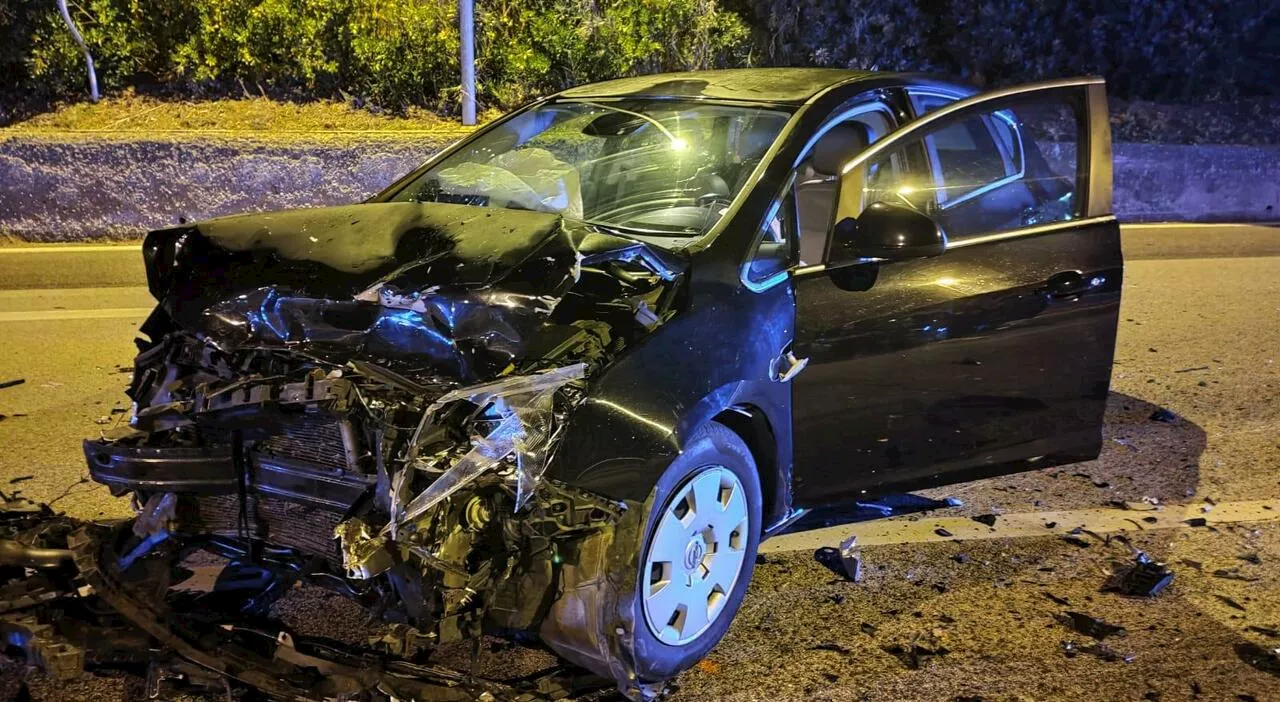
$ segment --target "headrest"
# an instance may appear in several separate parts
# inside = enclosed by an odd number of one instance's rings
[[[854,121],[839,124],[833,127],[818,140],[810,154],[809,161],[813,169],[820,174],[830,176],[838,175],[841,167],[869,145],[870,141],[867,126]]]
[[[761,158],[777,137],[777,133],[767,128],[753,128],[740,135],[735,146],[739,162],[751,162]]]

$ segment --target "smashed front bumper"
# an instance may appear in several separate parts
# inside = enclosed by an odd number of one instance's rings
[[[129,656],[107,656],[152,678],[174,677],[214,686],[245,685],[280,698],[527,699],[558,696],[578,687],[629,683],[625,666],[607,678],[572,666],[516,683],[480,680],[425,663],[426,657],[398,658],[383,641],[363,651],[299,635],[261,616],[279,593],[301,582],[337,590],[402,622],[404,637],[429,646],[488,633],[533,635],[571,660],[611,674],[613,666],[576,651],[592,648],[592,637],[576,627],[603,624],[579,617],[583,583],[608,581],[591,560],[610,539],[627,506],[542,478],[548,445],[555,435],[554,392],[582,376],[580,366],[505,380],[440,395],[427,406],[416,426],[402,427],[401,451],[374,452],[345,393],[288,394],[292,383],[273,380],[242,384],[213,410],[205,399],[180,407],[180,417],[221,420],[232,410],[238,431],[197,434],[201,441],[178,441],[166,430],[84,441],[84,454],[93,478],[119,495],[132,494],[139,518],[110,528],[83,525],[69,538],[75,566],[56,598],[61,606],[88,595],[119,617],[103,640],[121,640],[121,626],[140,642]],[[260,592],[243,593],[245,603],[172,601],[163,596],[170,572],[181,568],[179,557],[196,549],[212,550],[245,565],[271,569]],[[460,447],[440,440],[437,418],[455,404],[495,408],[483,434]],[[93,668],[97,656],[80,651],[77,665],[49,644],[50,628],[28,618],[14,624],[33,661],[60,660],[65,669]],[[94,628],[98,623],[78,612],[51,618]],[[271,429],[243,439],[260,413]],[[59,549],[56,560],[65,567],[70,559]],[[295,410],[281,421],[282,404]]]

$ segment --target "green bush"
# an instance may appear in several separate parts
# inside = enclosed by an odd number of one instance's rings
[[[456,1],[448,0],[173,0],[84,0],[72,5],[73,15],[95,57],[104,92],[131,86],[217,95],[247,92],[300,98],[346,95],[394,109],[412,104],[443,108],[457,102],[459,57]],[[477,4],[477,67],[480,100],[487,106],[507,108],[542,93],[585,81],[646,72],[742,64],[746,59],[750,33],[738,15],[721,10],[716,0],[480,0]],[[0,36],[13,35],[0,59],[22,67],[26,87],[44,86],[50,96],[82,96],[85,84],[83,58],[48,0],[16,0],[23,22],[15,12],[0,12]]]
[[[1184,99],[1275,94],[1273,49],[1280,41],[1280,2],[1266,0],[884,0],[476,0],[478,96],[483,107],[506,108],[569,85],[637,73],[753,64],[814,65],[938,72],[966,76],[980,83],[1001,83],[1083,73],[1103,73],[1117,98]],[[74,0],[71,11],[93,52],[104,93],[126,89],[209,96],[255,94],[302,99],[348,97],[392,109],[415,104],[450,111],[458,100],[458,36],[455,0]],[[84,64],[51,0],[0,0],[0,104],[85,95]]]
[[[381,2],[377,0],[355,0],[346,28],[349,53],[343,67],[344,90],[384,105],[424,105],[444,109],[446,99],[455,98],[459,79],[459,43],[456,2]]]
[[[117,90],[133,85],[165,82],[172,79],[171,58],[182,38],[189,33],[193,14],[192,5],[171,0],[86,0],[68,4],[71,14],[94,57],[100,86],[103,91]],[[46,0],[14,0],[11,11],[24,19],[25,37],[11,37],[16,45],[24,46],[24,55],[8,75],[16,72],[20,77],[14,85],[27,88],[40,98],[85,94],[87,83],[83,54],[71,37],[53,2]]]
[[[171,57],[176,75],[199,82],[216,83],[232,81],[281,87],[300,87],[311,90],[324,90],[336,85],[345,48],[342,42],[349,6],[344,0],[261,0],[254,2],[239,0],[203,0],[198,3],[193,30]]]
[[[477,61],[482,93],[493,97],[497,107],[519,104],[536,95],[593,80],[661,71],[690,70],[746,64],[748,57],[750,30],[738,15],[724,10],[713,0],[484,0],[477,5],[480,50]],[[502,51],[482,51],[484,47],[502,46]]]

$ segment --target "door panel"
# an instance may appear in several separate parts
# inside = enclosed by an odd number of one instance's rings
[[[1099,208],[1109,203],[1109,170],[1099,171],[1093,153],[1107,153],[1109,134],[1090,116],[1097,102],[1089,82],[1071,86],[1057,81],[1044,88],[1004,91],[963,101],[920,120],[863,153],[845,170],[851,181],[842,181],[841,218],[876,200],[908,204],[931,215],[949,235],[949,248],[941,257],[892,262],[867,261],[841,269],[803,269],[796,274],[797,354],[810,358],[808,369],[793,381],[796,491],[799,502],[815,504],[865,492],[949,482],[1096,456],[1114,346],[1122,271],[1118,225]],[[858,169],[889,160],[920,164],[929,164],[889,177],[866,178]],[[967,132],[1000,119],[1011,131],[990,140],[966,139],[954,126],[965,123]],[[1050,105],[1048,120],[1033,121],[1030,114]],[[1061,120],[1063,104],[1072,110],[1072,120]],[[850,192],[861,194],[861,201],[850,204]],[[933,162],[943,152],[949,163]]]
[[[935,259],[863,266],[879,269],[874,285],[862,292],[840,289],[841,270],[797,278],[797,355],[810,358],[808,368],[793,380],[797,500],[818,504],[838,495],[946,481],[943,473],[993,474],[1019,468],[1022,460],[1045,455],[1027,468],[1090,458],[1099,449],[1101,419],[1109,381],[1122,275],[1117,223],[1108,221],[1069,230],[989,244],[954,249]],[[1077,296],[1053,297],[1044,290],[1049,277],[1067,268],[1079,269],[1092,286]]]

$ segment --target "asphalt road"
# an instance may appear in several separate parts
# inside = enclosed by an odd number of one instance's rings
[[[1266,652],[1280,644],[1280,403],[1280,229],[1177,224],[1125,230],[1126,282],[1104,453],[1098,461],[928,491],[930,497],[956,496],[965,507],[787,535],[768,542],[742,611],[727,636],[702,664],[679,678],[677,700],[1143,700],[1280,700],[1280,663]],[[133,334],[150,306],[135,248],[88,247],[0,248],[0,381],[23,378],[25,383],[0,390],[0,484],[82,517],[125,515],[128,505],[86,481],[78,440],[123,420]],[[1177,573],[1169,589],[1155,599],[1133,599],[1099,591],[1112,569],[1130,559],[1137,547]],[[844,582],[815,561],[813,551],[858,533],[865,574],[860,584]],[[1086,613],[1126,629],[1099,642],[1057,621],[1067,610]],[[85,681],[62,688],[37,683],[35,699],[83,699],[104,694],[99,684]],[[481,667],[509,671],[541,661],[536,652],[487,651]],[[301,605],[302,612],[327,611],[334,606],[324,601]],[[994,527],[972,520],[972,516],[997,514]],[[1161,409],[1174,413],[1170,422],[1151,419]],[[1074,543],[1064,537],[1074,527],[1084,528]]]

